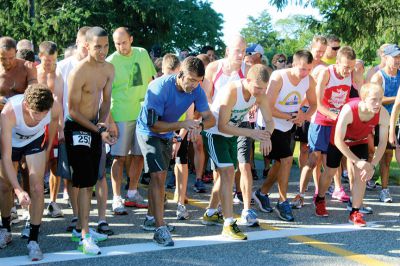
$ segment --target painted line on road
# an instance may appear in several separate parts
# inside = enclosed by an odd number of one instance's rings
[[[306,235],[328,234],[335,233],[348,232],[366,229],[357,228],[348,224],[341,224],[337,225],[330,225],[314,226],[307,228],[294,228],[271,231],[255,231],[247,233],[248,237],[248,241],[240,241],[228,240],[220,235],[204,236],[185,238],[174,238],[175,242],[175,247],[162,247],[150,242],[146,243],[101,247],[102,254],[98,256],[93,256],[85,255],[79,251],[75,250],[65,251],[61,252],[45,253],[43,260],[36,262],[29,261],[27,256],[20,256],[0,258],[0,265],[5,265],[9,266],[18,265],[31,265],[41,263],[49,263],[65,261],[70,261],[106,257],[121,255],[128,255],[147,252],[162,251],[173,249],[177,249],[213,245],[236,243],[246,243],[252,241],[281,238],[288,237],[297,241],[294,237],[300,237],[299,241],[311,246],[319,246],[316,244],[310,244],[318,241],[313,239],[304,237]],[[375,263],[374,265],[384,265],[378,261],[379,264]]]

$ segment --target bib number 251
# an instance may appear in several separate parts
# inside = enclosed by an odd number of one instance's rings
[[[73,132],[73,146],[77,146],[81,145],[82,146],[86,146],[90,148],[91,144],[91,142],[92,138],[90,133],[86,132],[78,131],[80,132]]]

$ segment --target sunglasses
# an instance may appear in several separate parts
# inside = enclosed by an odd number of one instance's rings
[[[339,46],[337,47],[331,47],[332,50],[336,51],[340,49],[342,47]]]
[[[279,59],[279,60],[276,61],[280,63],[285,63],[287,61],[283,59]]]

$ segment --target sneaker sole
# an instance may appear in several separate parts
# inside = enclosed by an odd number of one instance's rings
[[[350,220],[348,220],[349,223],[357,227],[365,227],[368,225],[364,224],[357,224]]]
[[[109,236],[114,235],[114,232],[111,230],[99,230],[98,228],[97,232],[103,234],[105,234]]]
[[[93,256],[101,255],[101,251],[100,251],[97,253],[91,253],[84,250],[83,251],[83,247],[78,246],[77,250],[81,251],[83,254]]]
[[[148,205],[141,204],[134,202],[125,202],[124,205],[126,207],[131,207],[140,208],[147,209],[148,207]]]
[[[164,243],[160,243],[153,239],[153,243],[154,242],[160,246],[167,247],[169,247],[174,246],[174,242],[172,241],[173,242]]]
[[[246,236],[243,238],[235,238],[229,235],[223,234],[224,233],[220,234],[225,238],[226,238],[230,240],[242,241],[247,240],[247,236]]]
[[[254,199],[254,200],[260,210],[261,211],[265,213],[270,213],[274,210],[271,208],[271,210],[267,210],[262,207],[261,200],[260,202],[256,196],[252,198]]]
[[[293,222],[294,221],[294,217],[293,219],[289,219],[285,218],[282,216],[281,216],[280,212],[276,209],[274,209],[278,216],[281,220],[289,222]]]

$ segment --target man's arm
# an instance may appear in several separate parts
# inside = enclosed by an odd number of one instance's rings
[[[379,85],[383,87],[383,79],[382,75],[379,70],[378,72],[377,72],[373,75],[371,79],[371,83],[374,83]],[[396,96],[390,97],[386,97],[384,96],[382,101],[382,105],[385,105],[390,104],[395,102],[396,98]]]
[[[58,103],[61,109],[59,114],[58,129],[58,138],[61,140],[65,139],[64,138],[64,131],[63,133],[64,127],[64,118],[62,109],[63,103],[63,94],[64,82],[61,74],[57,70],[56,73],[55,83],[54,90],[54,101]]]
[[[205,93],[206,93],[207,99],[209,103],[212,103],[213,83],[213,81],[214,75],[217,69],[218,63],[218,61],[214,61],[207,66],[205,73],[204,79],[202,83],[202,87]]]
[[[62,108],[60,104],[58,102],[54,101],[53,106],[50,111],[51,113],[51,120],[48,128],[49,130],[48,140],[46,154],[46,158],[48,159],[49,157],[50,151],[51,153],[53,141],[56,135],[59,123],[59,116],[60,118],[62,112]]]
[[[80,65],[79,65],[73,69],[70,74],[68,80],[68,108],[69,114],[73,120],[90,130],[94,132],[98,132],[98,127],[94,124],[87,118],[80,113],[80,106],[82,95],[82,89],[84,85],[84,81],[81,77],[85,75],[84,71]]]
[[[316,92],[317,110],[322,114],[333,120],[336,120],[337,116],[338,115],[330,111],[329,110],[323,103],[324,92],[329,81],[329,72],[328,68],[327,68],[322,71],[318,77],[317,83],[316,86]]]
[[[110,111],[111,101],[111,95],[112,85],[114,78],[115,72],[114,67],[111,63],[107,63],[109,68],[109,76],[105,85],[103,89],[103,98],[99,111],[99,123],[105,123],[108,117]]]
[[[381,107],[379,121],[379,142],[373,158],[371,162],[372,166],[377,166],[379,163],[386,149],[388,136],[389,118],[389,114],[387,110],[385,108]]]
[[[397,143],[395,130],[397,121],[399,117],[400,107],[400,93],[397,93],[395,101],[393,106],[391,116],[390,114],[389,133],[389,142],[394,146],[400,144],[400,143]]]
[[[283,85],[283,83],[281,75],[276,72],[273,72],[273,73],[268,84],[267,90],[266,94],[269,101],[269,105],[271,109],[272,115],[273,117],[283,119],[289,120],[293,118],[291,114],[282,112],[278,110],[275,106],[276,101],[279,95],[281,89]]]
[[[38,83],[37,78],[37,70],[33,63],[28,61],[27,60],[24,64],[25,68],[27,72],[27,84],[29,85]]]
[[[306,113],[305,114],[305,118],[304,120],[310,121],[311,119],[311,117],[315,112],[317,108],[317,102],[316,87],[316,83],[314,79],[315,78],[310,77],[310,86],[306,93],[306,98],[308,102],[309,107]],[[302,112],[300,109],[299,112]]]
[[[271,136],[274,129],[274,122],[272,118],[272,114],[271,110],[270,103],[266,94],[260,95],[262,96],[257,97],[257,103],[262,115],[265,125],[265,129]]]

